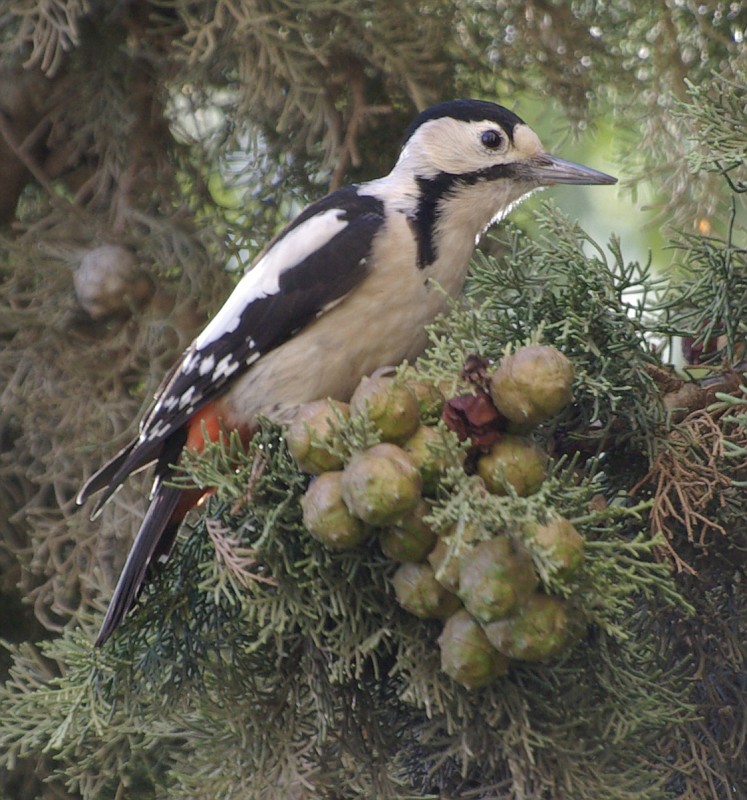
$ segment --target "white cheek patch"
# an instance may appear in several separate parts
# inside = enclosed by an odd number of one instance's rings
[[[484,120],[468,122],[447,117],[443,117],[425,123],[416,131],[403,150],[398,163],[407,161],[417,174],[430,177],[442,172],[453,174],[463,174],[478,172],[498,163],[507,164],[525,160],[545,151],[535,132],[525,123],[517,123],[512,130],[512,140],[496,151],[487,150],[481,143],[481,134],[490,129],[498,129],[505,138],[505,132],[498,123]]]
[[[448,117],[442,117],[425,123],[415,133],[404,149],[400,159],[412,161],[416,173],[420,175],[432,175],[440,173],[461,174],[475,171],[486,166],[486,157],[479,143],[479,131],[485,127],[485,123],[459,121]]]
[[[329,209],[303,222],[280,239],[241,280],[223,306],[195,341],[196,348],[200,350],[224,335],[235,331],[239,326],[243,312],[256,299],[276,294],[279,290],[279,279],[282,274],[302,262],[311,254],[325,245],[349,224],[343,219],[344,209]]]

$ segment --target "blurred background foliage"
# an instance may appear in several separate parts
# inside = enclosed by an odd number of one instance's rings
[[[391,168],[403,130],[418,110],[440,99],[471,95],[502,102],[528,121],[551,151],[620,176],[621,190],[553,189],[564,219],[530,199],[496,240],[487,240],[471,293],[498,298],[486,312],[499,345],[537,334],[537,326],[501,322],[507,296],[546,319],[551,342],[567,313],[582,332],[593,308],[604,318],[600,368],[589,362],[589,391],[616,385],[621,403],[590,403],[571,427],[611,420],[622,406],[637,420],[634,437],[616,441],[625,457],[615,486],[675,504],[653,520],[667,538],[678,585],[697,615],[654,616],[643,625],[660,640],[670,671],[692,651],[698,664],[687,698],[699,723],[667,740],[674,778],[613,791],[614,771],[604,772],[607,788],[571,771],[557,772],[595,797],[744,798],[745,681],[744,525],[741,519],[745,416],[740,393],[723,375],[743,360],[746,294],[747,9],[742,2],[542,0],[393,2],[386,0],[17,0],[0,12],[0,636],[22,644],[3,703],[9,711],[0,779],[6,797],[208,797],[214,751],[206,747],[200,760],[158,758],[163,741],[184,746],[184,730],[158,725],[163,677],[152,649],[137,690],[118,702],[123,665],[145,656],[125,637],[120,653],[92,655],[88,644],[144,508],[145,482],[131,481],[94,524],[75,511],[74,496],[84,479],[126,440],[169,364],[224,299],[236,276],[304,203],[343,183],[379,176]],[[440,775],[444,796],[558,798],[547,785],[507,773],[484,784],[473,770],[457,795],[459,769],[449,759]],[[223,696],[207,688],[198,709],[184,701],[196,741],[213,738]],[[684,420],[672,418],[664,435],[656,397],[684,389],[698,393]],[[237,764],[234,785],[227,777],[212,797],[264,797]],[[535,291],[542,282],[557,280],[563,263],[591,296]],[[651,366],[671,360],[699,365],[664,387]],[[701,413],[715,399],[716,450],[703,450]],[[417,749],[398,765],[404,794],[416,792]],[[605,350],[624,325],[613,307],[627,296],[625,347],[612,359]],[[240,753],[246,719],[226,726],[226,752]],[[684,494],[672,476],[684,461],[700,470]],[[73,708],[91,708],[85,735],[71,735]],[[333,780],[320,796],[372,796],[370,783],[335,794]],[[298,734],[313,720],[306,698],[298,698]],[[387,700],[391,717],[375,725],[405,724],[408,713]],[[455,364],[462,352],[447,354],[435,349],[431,365]],[[665,285],[653,286],[645,268],[649,254]],[[106,675],[104,715],[91,697]],[[691,514],[700,497],[707,500],[707,524]],[[622,251],[594,249],[617,233]],[[349,753],[341,754],[334,769],[353,774]],[[240,698],[248,673],[226,682]],[[463,316],[449,324],[454,342],[465,328]],[[327,684],[319,693],[335,706],[341,700]],[[610,383],[593,384],[597,367]],[[32,643],[53,640],[42,655]]]

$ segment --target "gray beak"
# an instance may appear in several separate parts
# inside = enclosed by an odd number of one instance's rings
[[[600,184],[608,185],[617,183],[617,178],[585,166],[581,165],[544,153],[527,162],[528,178],[540,185],[545,186],[557,184]]]

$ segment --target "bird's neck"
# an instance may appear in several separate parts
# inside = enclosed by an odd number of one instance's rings
[[[389,207],[406,214],[412,225],[418,241],[418,263],[421,268],[426,268],[446,253],[470,253],[487,227],[505,216],[523,196],[528,196],[529,187],[510,180],[481,180],[469,175],[455,175],[447,173],[428,174],[415,172],[405,163],[399,162],[387,177],[373,181],[370,185],[375,193],[386,197]]]

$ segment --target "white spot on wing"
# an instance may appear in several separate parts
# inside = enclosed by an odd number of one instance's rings
[[[169,423],[164,420],[160,420],[145,433],[145,437],[140,437],[148,440],[153,440],[163,437],[170,427]]]
[[[210,354],[201,361],[199,367],[199,375],[204,376],[214,368],[215,364],[215,356],[212,354]]]
[[[217,365],[212,376],[212,380],[216,382],[223,376],[227,377],[234,373],[239,368],[239,363],[233,359],[232,355],[228,353]]]
[[[193,385],[188,390],[184,392],[179,400],[179,408],[182,409],[186,407],[191,401],[194,395],[195,391],[195,386]]]
[[[281,238],[256,264],[241,280],[223,306],[194,342],[199,351],[225,334],[235,331],[238,327],[245,308],[258,298],[269,296],[278,292],[280,275],[300,263],[312,253],[325,245],[349,224],[341,218],[345,209],[330,209],[308,219]]]
[[[186,356],[183,361],[181,367],[182,372],[187,373],[189,372],[197,366],[198,360],[195,352],[192,349]]]

